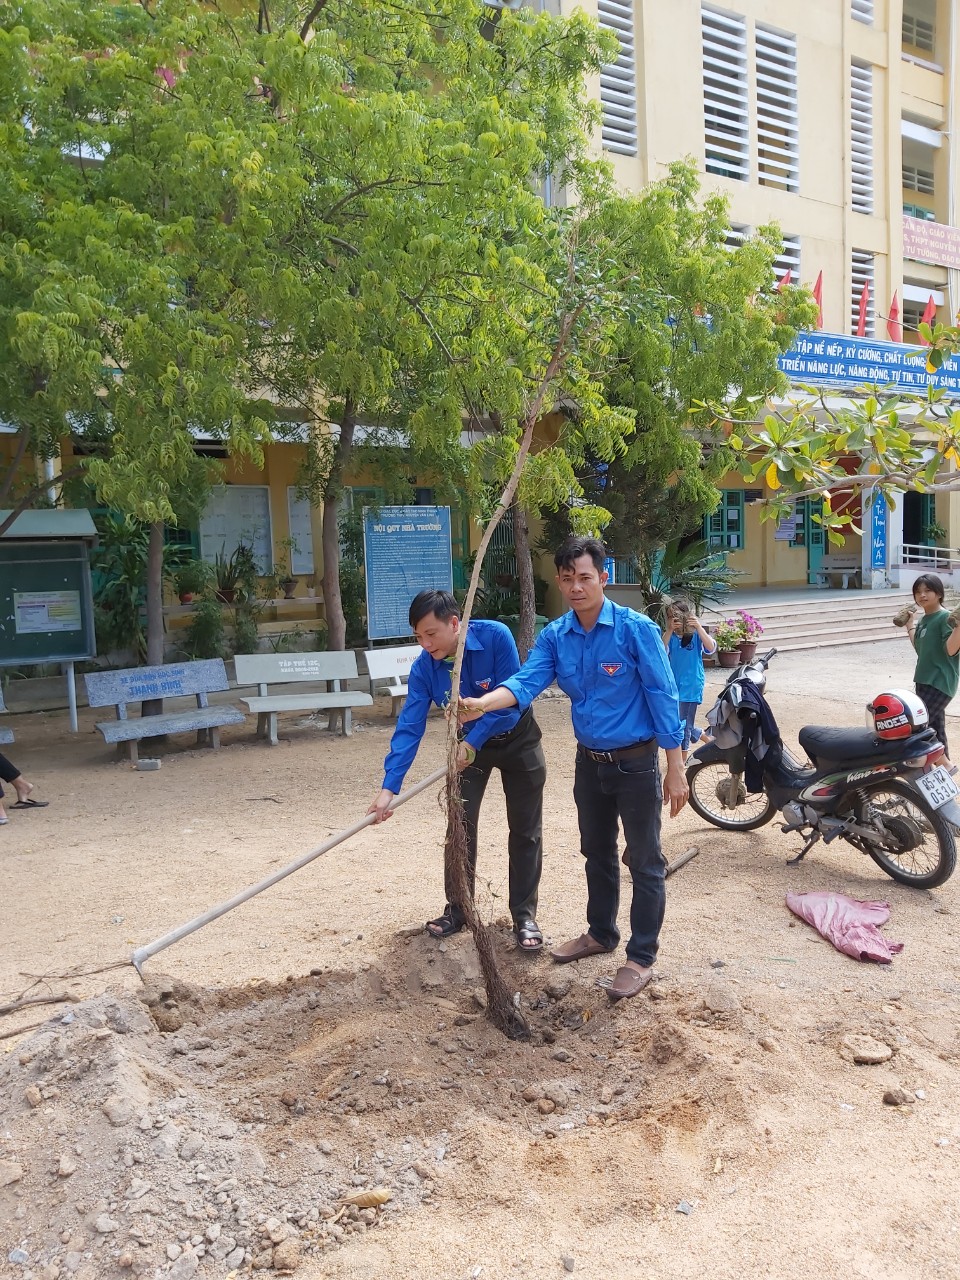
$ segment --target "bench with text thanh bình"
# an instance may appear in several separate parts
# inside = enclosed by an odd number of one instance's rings
[[[277,745],[277,715],[282,712],[329,711],[328,730],[333,731],[341,720],[343,736],[350,736],[352,729],[352,709],[373,706],[372,696],[365,692],[341,689],[341,681],[359,679],[355,653],[349,650],[307,653],[236,655],[235,666],[237,685],[258,685],[258,696],[241,698],[241,703],[258,715],[257,736],[267,737],[271,745]],[[303,692],[295,687],[316,683],[324,683],[325,689]],[[289,686],[281,692],[270,693],[269,685]]]
[[[116,720],[97,723],[96,727],[108,743],[127,743],[130,761],[136,764],[138,757],[137,744],[140,740],[169,734],[197,731],[197,745],[209,744],[214,750],[220,747],[219,730],[222,726],[243,723],[246,714],[238,708],[223,704],[209,706],[207,694],[227,691],[230,687],[223,661],[217,658],[136,668],[87,673],[84,677],[89,705],[94,708],[112,706],[116,709]],[[159,715],[130,717],[126,709],[130,703],[195,696],[197,707],[167,712]]]

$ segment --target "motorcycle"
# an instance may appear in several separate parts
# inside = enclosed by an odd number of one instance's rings
[[[741,740],[734,746],[703,745],[692,754],[686,771],[691,808],[708,823],[728,831],[752,831],[770,822],[779,813],[784,819],[780,831],[801,833],[806,843],[789,862],[796,865],[816,843],[843,840],[865,854],[898,883],[918,888],[933,888],[946,882],[956,868],[955,832],[960,831],[960,790],[942,763],[945,749],[928,726],[925,707],[912,693],[881,694],[868,708],[868,729],[804,726],[798,740],[809,759],[806,764],[792,755],[778,735],[765,739],[762,759],[747,758],[762,729],[767,666],[778,650],[773,649],[732,671],[717,701],[733,728],[717,734],[725,742],[735,737],[738,724]],[[762,791],[748,792],[745,777],[749,767],[758,765],[762,776]]]

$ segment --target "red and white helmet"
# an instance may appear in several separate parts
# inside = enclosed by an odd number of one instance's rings
[[[904,739],[928,726],[929,716],[925,705],[918,695],[908,690],[896,689],[879,694],[867,708],[867,725],[872,727],[878,739],[889,740]]]

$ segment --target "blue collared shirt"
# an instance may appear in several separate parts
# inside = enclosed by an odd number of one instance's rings
[[[442,660],[435,659],[424,650],[411,666],[406,701],[400,713],[385,762],[384,788],[397,794],[416,754],[424,732],[431,704],[441,708],[448,703],[451,689],[451,668]],[[501,684],[520,668],[518,651],[511,632],[504,624],[496,621],[479,619],[469,622],[460,679],[461,696],[479,697]],[[489,712],[467,726],[464,738],[477,751],[493,736],[508,732],[516,726],[523,711],[515,706],[505,710]]]
[[[543,629],[519,674],[500,682],[514,694],[521,708],[528,707],[536,696],[555,681],[570,698],[573,725],[577,741],[591,750],[613,750],[654,738],[665,749],[681,746],[683,737],[676,686],[658,628],[650,618],[605,599],[595,626],[586,632],[572,610]]]

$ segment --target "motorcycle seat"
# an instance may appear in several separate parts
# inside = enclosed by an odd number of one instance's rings
[[[827,726],[806,726],[799,731],[799,743],[811,759],[841,763],[845,765],[871,761],[879,758],[892,759],[900,758],[905,747],[914,745],[910,739],[895,742],[878,739],[873,730],[866,728],[838,728]]]

